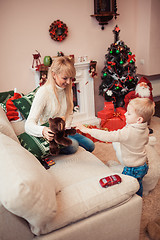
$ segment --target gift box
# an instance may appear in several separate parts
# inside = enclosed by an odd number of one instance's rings
[[[100,115],[104,117],[101,118],[101,128],[106,128],[110,131],[119,130],[117,129],[122,129],[126,124],[126,119],[124,113],[125,115],[126,110],[124,108],[120,107],[118,108],[116,108],[116,110],[111,112],[106,110],[106,114],[106,116],[104,112],[105,110],[102,110],[103,112],[104,113]]]
[[[114,106],[113,102],[105,102],[104,105],[104,109],[98,112],[97,114],[98,118],[102,119],[111,118],[113,114],[114,110]]]
[[[113,102],[104,102],[104,110],[113,111],[114,111],[114,106]]]

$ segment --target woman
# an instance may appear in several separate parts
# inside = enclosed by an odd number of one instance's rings
[[[76,72],[74,66],[71,59],[65,56],[61,56],[54,59],[54,60],[48,72],[48,77],[47,81],[44,85],[40,87],[36,94],[31,107],[30,112],[25,124],[25,130],[27,133],[36,137],[43,137],[50,141],[54,138],[54,133],[50,129],[50,128],[45,126],[41,126],[42,124],[47,122],[50,117],[54,118],[55,117],[64,117],[66,122],[66,128],[70,128],[73,116],[73,103],[72,84],[72,80],[75,76]],[[68,136],[72,141],[72,145],[65,147],[61,149],[61,153],[68,154],[73,153],[77,151],[79,145],[83,147],[87,150],[91,152],[94,150],[94,144],[91,140],[80,134],[76,133],[76,135],[72,136]]]

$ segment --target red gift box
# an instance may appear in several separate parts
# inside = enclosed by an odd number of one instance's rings
[[[104,109],[98,112],[97,116],[99,116],[97,117],[103,119],[110,118],[111,118],[113,114],[114,110],[114,106],[113,102],[104,102]]]
[[[126,111],[124,108],[121,107],[117,108],[115,112],[113,111],[112,110],[112,115],[110,111],[106,111],[106,117],[101,118],[101,128],[106,128],[110,131],[119,130],[117,129],[122,129],[126,124],[126,122],[125,115],[124,115]],[[111,117],[108,117],[109,116]]]
[[[104,102],[104,110],[110,111],[114,111],[114,106],[113,102]]]
[[[109,110],[111,111],[107,111],[106,109],[99,111],[97,115],[99,119],[100,118],[101,119],[112,118],[114,110],[113,111]]]

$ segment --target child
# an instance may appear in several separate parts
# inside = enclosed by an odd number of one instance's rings
[[[154,113],[154,102],[147,98],[135,98],[129,102],[125,116],[126,118],[126,126],[122,129],[115,131],[108,132],[103,130],[89,129],[83,126],[77,127],[83,132],[88,133],[94,137],[102,141],[115,142],[119,142],[120,144],[121,151],[123,162],[125,166],[122,173],[123,174],[131,176],[137,178],[140,185],[140,187],[137,193],[139,196],[143,196],[143,190],[142,181],[143,177],[147,174],[148,169],[147,160],[147,156],[145,147],[148,142],[149,138],[149,131],[146,123],[150,120]]]

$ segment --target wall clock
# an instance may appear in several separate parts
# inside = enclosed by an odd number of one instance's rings
[[[94,0],[94,14],[90,16],[93,17],[97,18],[96,19],[99,23],[100,26],[101,24],[101,29],[104,30],[104,25],[108,24],[108,20],[109,22],[113,17],[114,16],[116,20],[118,14],[117,13],[117,7],[116,0]]]

